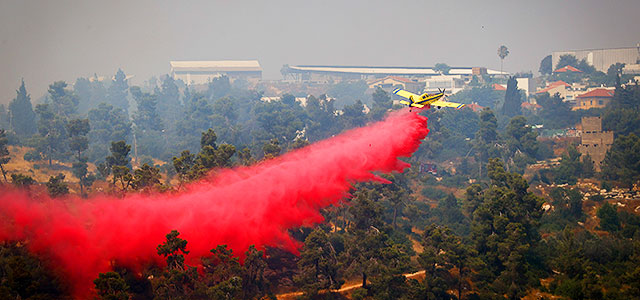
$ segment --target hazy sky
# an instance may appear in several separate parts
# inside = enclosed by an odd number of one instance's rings
[[[640,17],[640,1],[586,1],[582,0],[562,1],[328,1],[230,1],[40,1],[0,0],[0,103],[9,103],[23,77],[33,100],[41,96],[52,81],[64,80],[72,84],[78,76],[113,75],[119,67],[134,77],[133,84],[139,84],[151,77],[169,73],[169,60],[258,59],[264,69],[263,79],[281,79],[280,70],[283,64],[304,64],[428,66],[441,62],[454,66],[483,66],[500,69],[497,47],[504,43],[511,53],[504,61],[504,70],[512,72],[538,70],[540,60],[555,50],[635,46],[640,40]]]

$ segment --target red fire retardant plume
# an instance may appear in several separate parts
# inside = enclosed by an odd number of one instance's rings
[[[332,204],[336,205],[347,196],[352,183],[377,179],[372,171],[385,172],[400,171],[409,166],[397,158],[411,156],[428,132],[426,119],[414,112],[394,112],[383,121],[350,131],[255,166],[221,170],[208,178],[190,185],[180,193],[148,194],[130,194],[123,198],[99,196],[87,200],[74,197],[63,199],[30,199],[26,193],[13,190],[0,192],[0,241],[24,240],[29,250],[51,262],[53,268],[70,282],[76,297],[85,298],[91,295],[94,280],[99,273],[109,271],[113,263],[139,269],[151,263],[163,263],[163,259],[156,254],[156,247],[165,240],[165,235],[174,229],[180,231],[180,237],[187,240],[187,261],[194,266],[218,244],[225,244],[239,253],[244,252],[250,245],[282,247],[296,253],[299,245],[288,235],[287,229],[303,225],[309,226],[324,221],[319,210]]]

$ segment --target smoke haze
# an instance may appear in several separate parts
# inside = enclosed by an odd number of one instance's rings
[[[46,93],[47,86],[57,79],[73,83],[78,76],[112,76],[119,67],[134,77],[133,84],[140,84],[150,77],[168,73],[170,60],[258,59],[264,68],[264,79],[279,79],[282,64],[305,64],[431,66],[438,62],[453,66],[483,66],[499,70],[500,62],[495,51],[502,43],[509,48],[510,54],[504,65],[506,72],[537,71],[541,59],[557,50],[622,47],[632,47],[638,42],[637,35],[618,33],[639,28],[640,2],[631,0],[617,1],[542,1],[526,2],[500,1],[292,1],[47,1],[28,1],[0,1],[0,102],[7,104],[13,97],[23,77],[34,100]]]

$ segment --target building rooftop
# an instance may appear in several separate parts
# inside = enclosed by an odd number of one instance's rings
[[[382,75],[386,74],[391,75],[437,75],[441,74],[430,67],[403,67],[369,66],[333,66],[311,65],[301,65],[297,66],[287,66],[292,71],[303,71],[343,73],[363,74],[374,75],[378,74]],[[454,67],[449,70],[449,75],[472,75],[472,67]],[[492,75],[505,75],[509,73],[501,71],[487,69],[487,74]]]
[[[506,88],[503,86],[499,84],[495,83],[492,86],[494,90],[499,91],[506,91]]]
[[[560,68],[554,71],[554,73],[558,73],[573,72],[582,72],[582,71],[576,68],[569,65],[566,66],[561,68]]]
[[[550,90],[559,86],[563,86],[567,87],[571,86],[565,82],[560,80],[560,81],[553,82],[548,84],[545,88],[536,92],[536,94],[544,93],[549,91]]]
[[[262,68],[257,60],[222,60],[218,61],[170,61],[171,68],[171,72],[198,71],[262,71]]]
[[[464,106],[471,109],[475,112],[477,112],[483,110],[484,108],[485,107],[481,106],[474,102],[475,103],[468,104]]]
[[[580,95],[575,98],[591,98],[598,97],[609,98],[613,97],[615,92],[614,90],[604,89],[595,89],[593,90],[588,92]]]
[[[374,83],[380,82],[385,80],[390,79],[401,82],[408,83],[414,83],[416,82],[404,77],[394,76],[387,76],[383,78],[374,79],[376,80],[371,81],[372,85]]]

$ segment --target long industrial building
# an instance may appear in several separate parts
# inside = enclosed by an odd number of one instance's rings
[[[635,47],[600,49],[572,50],[552,52],[552,65],[554,69],[557,65],[562,55],[572,55],[580,61],[580,60],[584,59],[597,70],[606,73],[608,69],[612,64],[623,63],[630,67],[633,67],[630,65],[637,65],[640,61],[640,43]]]
[[[219,61],[170,61],[171,70],[170,73],[175,80],[179,79],[189,85],[194,84],[204,84],[217,77],[224,75],[230,78],[231,81],[238,79],[243,79],[253,83],[262,79],[262,68],[257,60],[221,60]]]
[[[308,82],[333,82],[345,80],[365,80],[379,78],[383,78],[387,76],[402,76],[410,78],[425,78],[442,75],[431,67],[397,67],[375,66],[329,66],[307,65],[286,65],[280,70],[285,80],[290,80]],[[474,75],[506,75],[509,73],[478,67],[453,67],[448,71],[448,75],[459,75],[471,77]]]

